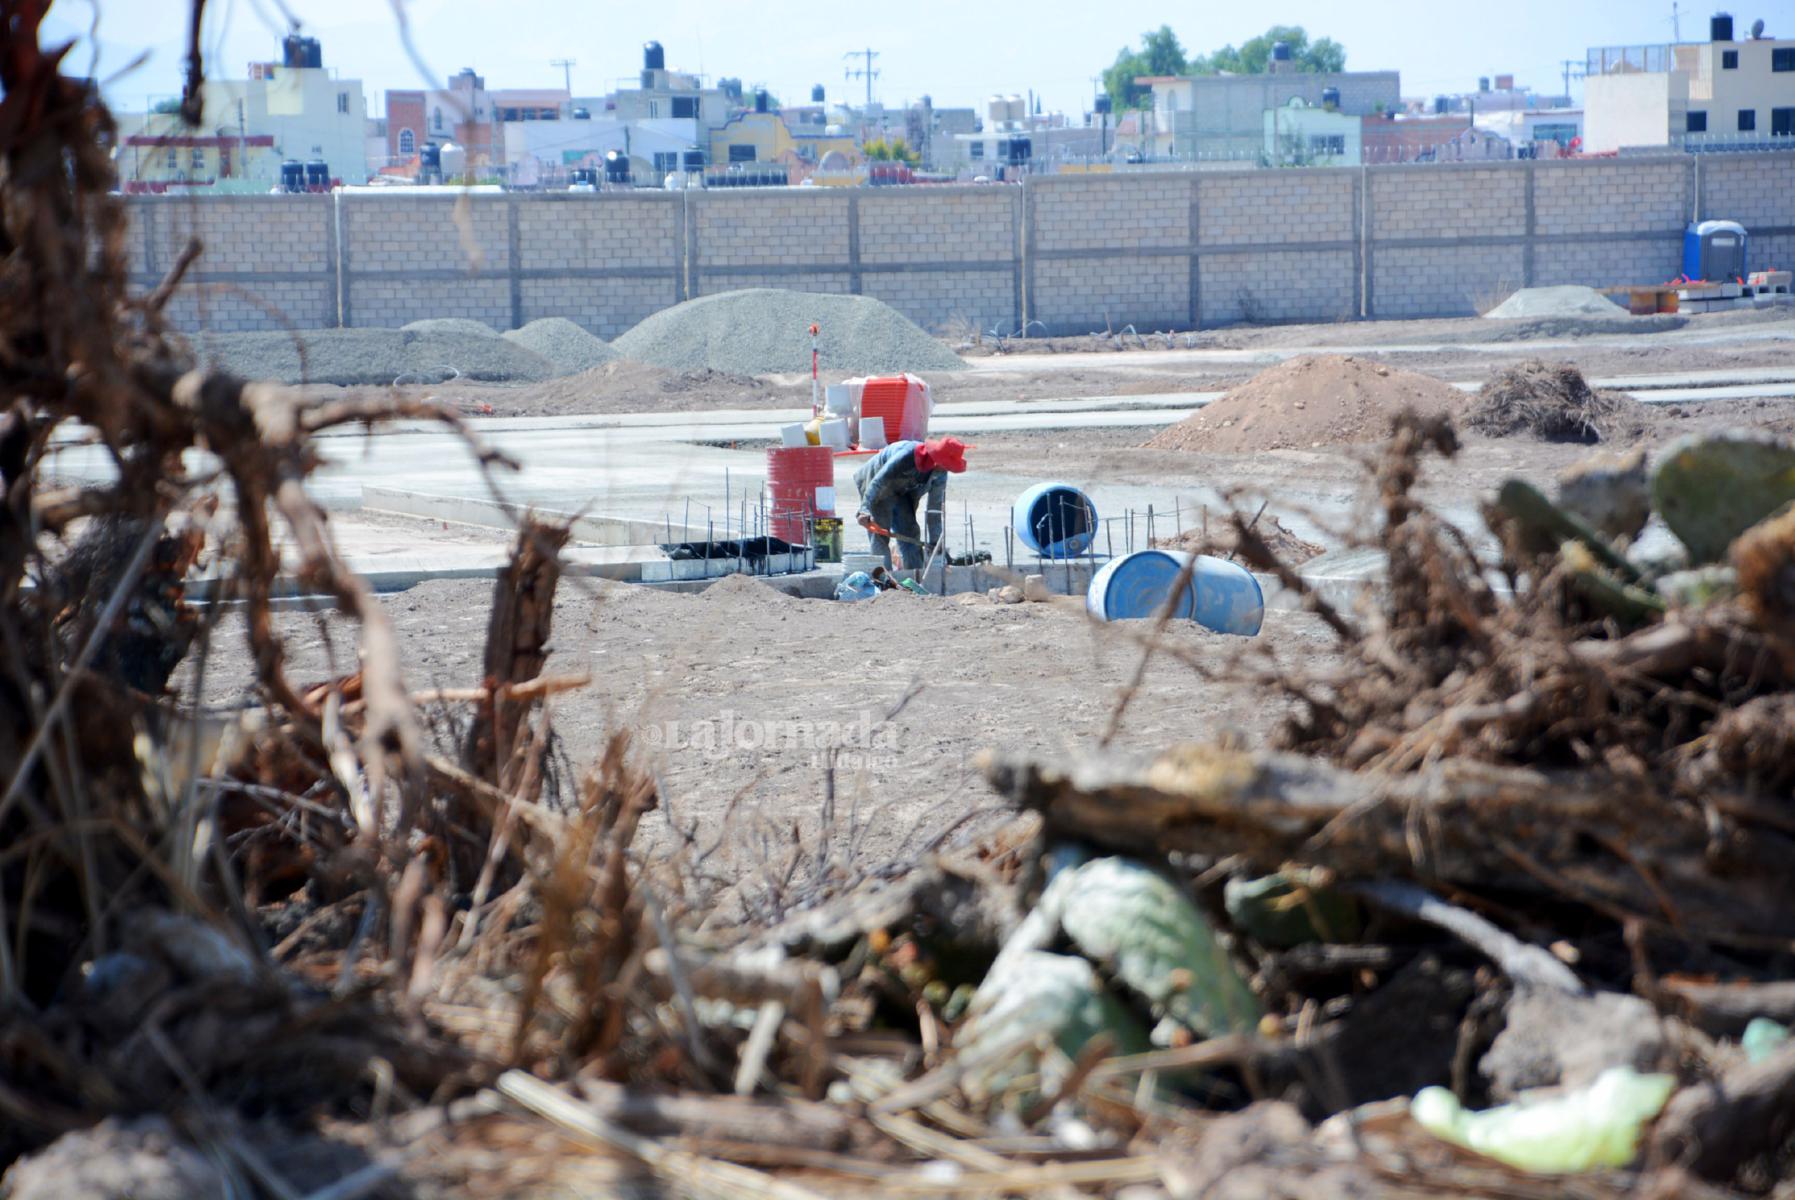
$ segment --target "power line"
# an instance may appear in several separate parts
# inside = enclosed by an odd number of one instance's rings
[[[846,53],[843,57],[847,60],[864,59],[865,66],[861,68],[850,68],[845,71],[845,78],[849,79],[864,78],[866,82],[866,105],[869,110],[872,102],[872,83],[881,73],[873,64],[880,53],[870,48]]]
[[[564,77],[565,87],[571,99],[572,92],[571,85],[571,66],[578,65],[577,61],[569,58],[551,60],[551,66],[560,67],[564,70]]]

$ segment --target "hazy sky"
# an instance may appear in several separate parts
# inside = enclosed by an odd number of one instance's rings
[[[1476,7],[1447,0],[1279,0],[1275,3],[1106,4],[1092,0],[1033,0],[1005,3],[958,0],[885,0],[874,4],[786,0],[404,0],[417,48],[439,78],[471,65],[494,87],[557,86],[563,75],[550,61],[572,57],[575,94],[600,95],[638,72],[643,41],[663,42],[669,67],[765,84],[789,101],[807,100],[811,84],[822,83],[832,98],[864,95],[864,82],[844,80],[844,53],[869,46],[880,52],[874,96],[893,106],[929,93],[937,106],[976,105],[989,93],[1037,91],[1045,109],[1083,112],[1094,90],[1092,78],[1143,30],[1169,22],[1189,52],[1207,51],[1254,36],[1274,22],[1303,25],[1312,37],[1331,36],[1346,46],[1348,69],[1399,69],[1405,96],[1473,89],[1477,76],[1507,73],[1544,91],[1562,87],[1560,59],[1580,59],[1591,45],[1667,42],[1672,39],[1672,3],[1655,0],[1511,0]],[[402,49],[390,0],[210,0],[205,46],[227,77],[243,77],[247,62],[275,57],[289,9],[322,44],[325,66],[363,82],[372,113],[382,113],[384,89],[420,87],[420,74]],[[181,0],[56,0],[49,19],[52,36],[80,38],[71,67],[86,72],[94,50],[86,32],[99,5],[98,71],[116,108],[141,109],[147,98],[178,94],[186,4]],[[1731,8],[1743,29],[1761,15],[1775,34],[1795,34],[1795,0],[1756,0]],[[1686,41],[1704,39],[1710,7],[1682,3],[1681,34]],[[145,51],[145,63],[126,70]]]

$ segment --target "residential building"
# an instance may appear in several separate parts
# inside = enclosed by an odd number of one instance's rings
[[[658,127],[688,140],[691,146],[704,151],[708,147],[711,131],[725,124],[737,106],[729,95],[718,88],[707,86],[703,76],[666,70],[663,47],[657,42],[649,42],[644,46],[643,65],[637,87],[619,87],[609,99],[611,116],[626,124],[674,122]]]
[[[1415,116],[1406,113],[1393,116],[1372,115],[1361,118],[1362,162],[1369,165],[1421,162],[1452,162],[1506,159],[1513,156],[1513,148],[1508,140],[1471,123],[1467,115]]]
[[[1400,111],[1400,74],[1395,71],[1312,73],[1291,70],[1289,60],[1273,60],[1268,71],[1262,74],[1147,77],[1136,81],[1152,88],[1151,130],[1146,152],[1161,158],[1257,160],[1264,147],[1265,113],[1299,100],[1318,109],[1332,107],[1353,117]]]
[[[196,130],[185,126],[175,111],[122,116],[120,167],[122,184],[217,188],[240,191],[267,191],[279,183],[281,161],[324,162],[328,178],[356,184],[367,181],[366,134],[368,115],[361,81],[340,78],[322,66],[322,50],[317,40],[293,35],[283,40],[281,61],[251,63],[246,80],[209,79],[203,84],[201,124]]]
[[[454,144],[466,151],[468,169],[474,173],[510,176],[512,165],[507,158],[505,125],[563,121],[571,114],[571,99],[567,89],[487,89],[485,78],[465,67],[449,80],[447,89],[421,90],[388,90],[386,96],[387,154],[390,164],[412,167],[424,146]]]
[[[1795,129],[1795,40],[1754,33],[1739,41],[1730,15],[1713,17],[1708,42],[1591,48],[1586,62],[1584,150],[1597,154],[1642,147],[1675,147],[1689,150],[1722,149],[1735,145],[1794,145]]]
[[[860,161],[860,150],[852,136],[840,127],[811,124],[788,124],[779,112],[758,109],[734,114],[723,125],[709,131],[709,161],[718,166],[753,164],[780,164],[794,168],[794,179],[806,173],[832,151],[839,151],[851,164]]]
[[[1473,118],[1477,129],[1503,139],[1518,151],[1532,146],[1531,157],[1557,157],[1581,151],[1584,113],[1582,109],[1569,107],[1521,110],[1477,111]]]
[[[1362,118],[1333,109],[1307,104],[1299,98],[1263,112],[1262,135],[1262,164],[1275,167],[1298,166],[1355,166],[1360,164],[1362,152]]]

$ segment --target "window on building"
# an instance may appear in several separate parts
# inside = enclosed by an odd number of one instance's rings
[[[1707,131],[1707,113],[1703,111],[1687,111],[1686,116],[1686,133],[1702,133]]]
[[[659,115],[659,105],[657,100],[650,100],[648,103],[648,115],[650,119],[657,119]]]
[[[1795,107],[1772,108],[1772,118],[1771,133],[1775,136],[1795,136]]]
[[[179,170],[179,158],[178,149],[172,146],[166,150],[166,167],[171,170]]]
[[[191,166],[195,171],[200,171],[204,170],[206,161],[204,148],[196,146],[191,149]]]
[[[219,150],[219,164],[218,173],[221,178],[230,178],[232,165],[231,154],[229,147],[221,146]]]
[[[1310,150],[1312,154],[1319,156],[1343,156],[1345,152],[1345,135],[1317,135],[1310,138]]]
[[[1785,48],[1773,48],[1772,53],[1772,71],[1777,72],[1788,72],[1795,71],[1795,46]]]
[[[1551,141],[1566,147],[1578,134],[1577,125],[1569,123],[1540,123],[1533,126],[1532,141]]]
[[[733,163],[751,163],[757,161],[757,153],[755,145],[743,145],[733,144],[728,147],[728,162]]]
[[[1727,50],[1722,52],[1722,69],[1730,70],[1737,69],[1738,63],[1738,52],[1735,50]]]
[[[433,108],[433,115],[432,124],[434,131],[441,132],[443,128],[443,120],[442,111],[440,107]]]
[[[416,152],[415,133],[410,128],[400,129],[397,142],[399,153],[405,156],[409,156]]]
[[[345,91],[339,91],[337,94],[337,111],[341,114],[346,114],[350,111],[349,104],[349,94]]]
[[[698,115],[697,99],[693,97],[673,97],[671,103],[671,109],[672,117],[676,119],[695,119]]]
[[[675,152],[656,152],[653,157],[655,173],[663,174],[679,170],[679,154]]]
[[[1738,111],[1737,122],[1737,129],[1741,132],[1750,132],[1755,130],[1755,109],[1743,109]]]
[[[981,141],[973,141],[969,143],[969,157],[973,160],[982,160],[985,156],[985,144]]]

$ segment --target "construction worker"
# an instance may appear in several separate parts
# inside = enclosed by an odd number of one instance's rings
[[[948,436],[921,442],[906,439],[889,444],[855,473],[855,484],[861,501],[855,519],[871,534],[873,549],[888,568],[893,567],[890,540],[874,530],[877,526],[898,535],[903,568],[920,571],[926,564],[925,548],[937,547],[942,539],[948,474],[965,471],[965,443]],[[929,540],[922,542],[916,512],[917,504],[925,504]]]

